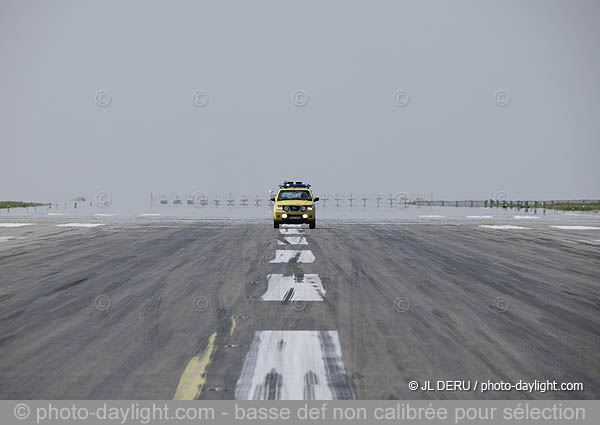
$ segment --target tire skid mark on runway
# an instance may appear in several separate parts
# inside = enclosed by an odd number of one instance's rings
[[[323,354],[326,371],[327,380],[334,394],[333,400],[351,400],[355,398],[349,384],[342,360],[341,347],[337,331],[332,332],[319,332],[319,340]]]
[[[269,274],[267,277],[267,291],[259,299],[263,301],[278,301],[285,300],[285,295],[292,289],[293,299],[297,301],[322,301],[326,292],[320,279],[318,274],[291,275],[275,274]]]
[[[287,290],[283,297],[282,302],[284,304],[288,303],[294,295],[294,288],[292,287]]]
[[[84,282],[88,280],[88,279],[87,275],[86,277],[80,278],[72,282],[63,285],[59,287],[52,290],[51,292],[54,293],[63,291],[67,290]]]
[[[337,331],[292,331],[268,330],[255,332],[249,351],[245,359],[241,373],[236,385],[235,398],[239,400],[266,400],[271,399],[288,400],[316,399],[320,400],[355,399],[348,383],[342,360],[341,348]]]
[[[161,292],[158,292],[157,294],[147,299],[142,311],[143,322],[144,326],[144,342],[148,344],[153,342],[158,338],[160,329],[159,327],[161,311],[161,306],[163,302],[163,296]]]
[[[27,251],[21,251],[23,252],[12,253],[14,254],[5,255],[1,257],[0,256],[0,261],[2,261],[8,258],[19,256],[26,254],[27,254]]]

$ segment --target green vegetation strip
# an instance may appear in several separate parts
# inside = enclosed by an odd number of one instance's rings
[[[33,202],[13,201],[0,201],[0,209],[11,208],[22,208],[31,207],[46,206],[50,204],[48,203],[39,203]]]
[[[596,211],[600,210],[600,203],[579,204],[569,203],[564,203],[562,204],[554,204],[552,205],[546,204],[545,208],[549,209],[553,209],[563,211]]]
[[[546,203],[540,202],[535,203],[534,202],[517,204],[519,203],[500,203],[490,204],[490,206],[497,207],[501,207],[515,209],[532,209],[536,208],[541,209],[550,209],[562,211],[596,211],[600,210],[600,203],[554,203],[554,204],[547,202]]]

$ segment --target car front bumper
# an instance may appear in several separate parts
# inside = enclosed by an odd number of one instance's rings
[[[315,220],[315,215],[314,211],[309,211],[298,213],[281,211],[277,210],[274,214],[273,218],[275,222],[284,223],[307,223],[311,222]],[[304,215],[308,216],[305,218],[302,216]],[[286,215],[286,217],[283,216]]]

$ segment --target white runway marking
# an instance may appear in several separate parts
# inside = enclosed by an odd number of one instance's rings
[[[12,228],[35,225],[35,223],[0,223],[0,227],[11,228]]]
[[[160,216],[160,214],[156,213],[142,213],[144,214],[139,214],[139,216],[146,217],[151,217]]]
[[[490,219],[494,217],[492,216],[487,215],[484,215],[480,216],[467,216],[467,218],[474,219]]]
[[[354,399],[346,376],[342,358],[341,348],[337,331],[256,331],[245,359],[242,370],[235,389],[235,400],[321,400]]]
[[[311,250],[276,250],[276,255],[274,259],[269,262],[272,263],[287,263],[291,262],[304,263],[310,263],[314,262],[315,258]]]
[[[96,216],[105,217],[109,217],[116,216],[116,214],[102,213],[95,213],[92,215]]]
[[[64,224],[59,224],[55,226],[60,227],[80,227],[91,228],[100,226],[104,226],[106,224],[98,223],[68,223]]]
[[[558,229],[567,230],[600,230],[600,227],[586,226],[579,226],[573,225],[571,226],[567,225],[565,226],[549,226],[549,227]]]
[[[600,246],[600,240],[591,241],[585,240],[576,240],[576,242],[577,242],[588,245],[595,246]]]
[[[445,216],[439,215],[420,215],[419,218],[445,218]]]
[[[516,219],[538,219],[541,217],[535,216],[526,216],[516,215],[512,217]]]
[[[304,234],[304,229],[280,229],[280,233],[286,235],[292,235],[290,234],[299,235]]]
[[[267,291],[259,298],[264,301],[282,301],[289,290],[293,288],[293,295],[289,301],[322,301],[326,292],[318,275],[319,274],[306,274],[302,276],[298,276],[292,275],[286,276],[282,274],[269,274],[267,277]]]
[[[479,227],[492,229],[503,230],[512,230],[510,229],[519,230],[529,230],[529,228],[519,226],[505,225],[480,225]]]
[[[51,216],[62,216],[65,214],[61,213],[49,213],[46,215]]]
[[[305,237],[303,236],[285,236],[284,238],[287,243],[287,244],[294,245],[308,245],[308,243]],[[278,240],[278,241],[280,245],[286,245],[286,243],[282,242]]]

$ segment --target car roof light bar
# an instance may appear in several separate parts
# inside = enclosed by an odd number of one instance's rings
[[[305,184],[301,182],[295,182],[295,183],[291,181],[284,181],[284,183],[279,185],[280,188],[309,188],[312,186],[309,184]]]

